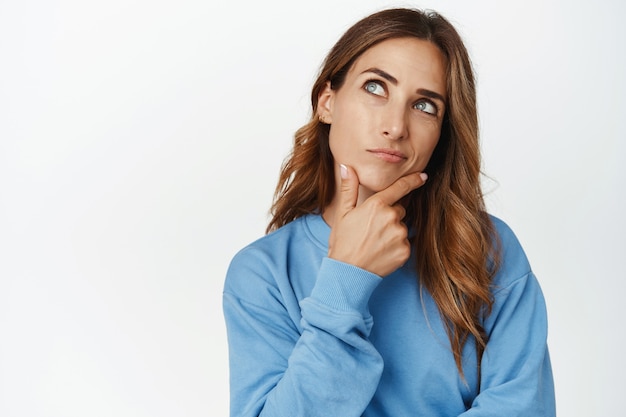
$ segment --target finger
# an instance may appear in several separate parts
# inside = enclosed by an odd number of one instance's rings
[[[405,176],[401,177],[388,187],[370,198],[377,198],[385,204],[389,205],[393,205],[406,195],[415,189],[416,189],[423,185],[426,181],[427,177],[427,173],[412,173]]]
[[[404,206],[398,203],[398,204],[393,205],[392,208],[396,213],[397,218],[399,221],[403,219],[406,215],[406,210]]]
[[[357,174],[351,167],[341,164],[340,167],[341,177],[341,181],[339,193],[339,203],[337,207],[339,218],[340,218],[356,207],[358,198],[359,182]]]

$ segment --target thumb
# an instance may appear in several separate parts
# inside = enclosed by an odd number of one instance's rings
[[[339,193],[339,203],[337,207],[339,217],[342,217],[356,207],[358,197],[359,181],[356,172],[351,167],[341,164],[340,165],[341,183]]]

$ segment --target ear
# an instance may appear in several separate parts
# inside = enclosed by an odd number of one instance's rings
[[[328,124],[332,124],[332,118],[335,95],[335,91],[330,87],[330,81],[327,81],[325,86],[318,96],[318,100],[317,113],[318,119],[323,123]]]

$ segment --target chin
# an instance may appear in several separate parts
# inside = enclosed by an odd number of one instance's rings
[[[379,192],[387,188],[397,180],[397,178],[387,179],[378,178],[373,180],[367,179],[360,181],[360,184],[363,189],[368,191],[372,194]]]

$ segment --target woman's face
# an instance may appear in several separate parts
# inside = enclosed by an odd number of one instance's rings
[[[319,97],[318,114],[330,125],[329,142],[335,165],[336,179],[338,175],[338,164],[350,165],[356,172],[361,185],[359,200],[384,189],[400,177],[409,173],[421,171],[425,168],[439,139],[445,109],[446,85],[445,58],[433,42],[407,37],[383,41],[369,49],[357,59],[347,74],[343,85],[337,90],[331,90],[329,83]]]

